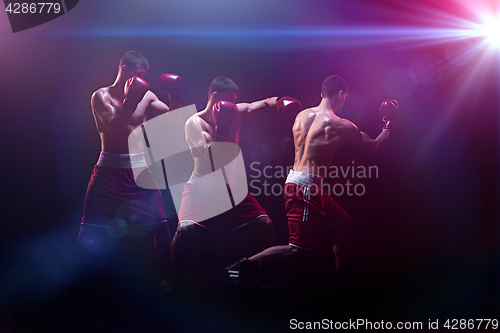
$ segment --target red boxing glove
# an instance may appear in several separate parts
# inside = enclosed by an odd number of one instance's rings
[[[218,137],[229,138],[229,132],[235,118],[237,111],[237,106],[233,103],[225,100],[221,100],[213,105],[212,112],[213,118],[216,126],[215,130]]]
[[[383,130],[387,130],[394,129],[396,124],[400,118],[399,105],[397,101],[393,99],[389,99],[382,102],[380,106],[379,111],[380,115],[383,116],[383,120],[385,123]]]
[[[182,83],[180,75],[165,73],[161,75],[157,85],[158,89],[168,94],[171,102],[175,103],[179,103],[182,99]]]
[[[295,117],[301,110],[302,112],[302,106],[300,102],[292,97],[285,96],[280,98],[276,101],[276,106],[278,114],[283,117],[287,116],[291,116]]]
[[[122,109],[125,109],[134,112],[138,104],[142,99],[148,90],[150,86],[147,81],[137,76],[128,79],[124,87],[124,98],[122,106]]]

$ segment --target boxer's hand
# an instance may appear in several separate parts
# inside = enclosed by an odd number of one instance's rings
[[[174,103],[180,103],[182,99],[182,83],[181,78],[179,75],[167,73],[163,73],[160,77],[157,85],[158,89],[168,94],[171,102]]]
[[[216,126],[215,128],[216,136],[219,137],[228,138],[229,136],[230,129],[235,119],[238,108],[234,103],[227,101],[223,100],[214,104],[212,108],[212,113],[214,121]]]
[[[144,96],[149,89],[150,86],[147,81],[137,76],[128,79],[124,87],[124,98],[122,108],[131,111],[129,112],[134,112],[137,106]]]
[[[383,130],[390,130],[395,128],[398,121],[400,117],[399,106],[398,102],[394,99],[390,99],[382,102],[380,106],[379,111],[380,115],[383,116],[383,120],[385,123]]]
[[[301,110],[302,112],[302,107],[301,102],[292,97],[285,96],[280,98],[276,101],[276,106],[278,114],[282,117],[292,116],[295,117]]]

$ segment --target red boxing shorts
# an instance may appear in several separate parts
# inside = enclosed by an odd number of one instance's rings
[[[328,194],[322,191],[323,179],[324,178],[303,172],[295,171],[291,170],[285,183],[284,194],[286,212],[288,220],[289,236],[289,245],[308,250],[312,249],[315,244],[314,240],[315,234],[333,225],[346,214],[345,210],[340,207]]]
[[[213,217],[206,219],[207,211],[213,210],[211,203],[223,200],[227,197],[227,192],[223,191],[220,193],[197,186],[193,185],[191,181],[185,184],[181,203],[178,216],[179,218],[179,223],[186,222],[193,222],[209,230],[214,234],[222,221],[226,234],[230,234],[234,230],[245,225],[262,216],[267,216],[267,214],[254,197],[247,193],[243,200],[234,207]],[[237,187],[233,185],[231,189],[234,195],[236,191],[240,192],[235,196],[242,196],[241,193],[245,193],[241,187]],[[194,173],[191,179],[196,179],[198,174]]]
[[[136,181],[148,189],[137,186],[130,159],[144,159],[144,154],[113,154],[102,151],[99,160],[93,171],[86,194],[83,213],[82,224],[89,225],[115,227],[122,228],[139,226],[161,222],[167,222],[162,197],[152,173],[148,168],[144,168]],[[138,165],[134,160],[134,167]]]

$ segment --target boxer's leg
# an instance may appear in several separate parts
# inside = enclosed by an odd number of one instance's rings
[[[316,215],[311,210],[311,215],[303,213],[309,210],[310,200],[305,200],[303,188],[296,188],[296,184],[286,184],[285,191],[285,198],[289,230],[289,245],[281,246],[274,246],[263,251],[247,259],[243,259],[225,269],[236,284],[240,281],[247,282],[253,279],[268,281],[279,281],[286,277],[294,276],[296,272],[301,270],[300,266],[306,257],[311,247],[314,230],[315,225],[312,220]]]
[[[294,281],[298,279],[299,275],[302,271],[302,266],[309,256],[310,251],[289,245],[280,245],[271,247],[247,259],[245,258],[227,267],[226,270],[230,278],[235,284],[251,290],[257,290],[263,285],[269,282],[284,286],[290,284],[290,281]]]
[[[177,286],[182,289],[186,287],[191,290],[199,288],[209,276],[210,272],[213,268],[215,260],[215,235],[208,229],[198,224],[191,221],[181,221],[178,225],[176,232],[172,241],[171,257],[174,274],[173,279]]]
[[[241,258],[250,256],[274,245],[274,229],[271,219],[266,215],[262,215],[253,220],[238,227],[230,231],[227,240],[226,250],[224,254],[224,266],[225,266]]]
[[[162,290],[167,290],[171,287],[165,287],[171,280],[172,271],[170,261],[171,239],[161,194],[150,170],[146,169],[134,179],[133,169],[120,169],[121,179],[120,201],[123,203],[117,211],[116,216],[121,218],[121,223],[126,225],[128,229],[126,235],[135,239],[137,250],[144,249],[143,258],[143,262],[149,264],[148,275],[155,276],[155,279],[161,279]],[[130,255],[132,259],[140,254],[135,254],[131,251]],[[146,188],[138,187],[137,184],[140,184]],[[154,260],[154,264],[150,265],[151,260]]]
[[[80,230],[77,241],[78,258],[81,264],[82,276],[91,286],[105,285],[112,284],[114,266],[117,262],[116,258],[119,257],[119,253],[121,239],[111,237],[106,231],[107,228],[103,226],[94,226],[82,224]]]
[[[322,282],[331,284],[333,279],[334,287],[348,284],[350,279],[351,246],[352,226],[352,218],[337,204],[332,200],[331,206],[327,214],[327,221],[328,225],[318,230],[315,235],[315,244],[312,250],[311,260],[309,262],[309,269],[315,273],[315,277]]]
[[[166,267],[170,262],[171,241],[169,229],[167,221],[163,221],[157,225],[153,230],[154,234],[154,243],[155,251],[157,255],[159,262],[162,267]]]
[[[190,266],[203,267],[210,266],[214,259],[214,244],[215,238],[213,233],[208,229],[198,224],[191,221],[181,221],[178,225],[177,230],[172,241],[171,258],[173,263],[183,266]]]
[[[315,237],[317,237],[316,246],[325,246],[331,250],[332,248],[335,255],[337,269],[344,267],[349,261],[353,222],[352,224],[352,219],[340,205],[331,197],[325,194],[322,198],[322,204],[326,213],[324,221],[320,224],[318,226]],[[326,248],[325,251],[329,251]]]

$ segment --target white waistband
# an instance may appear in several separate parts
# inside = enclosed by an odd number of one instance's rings
[[[117,154],[101,151],[97,164],[102,166],[116,168],[130,168],[147,167],[146,161],[145,159],[144,152],[131,154]]]
[[[301,186],[308,187],[312,185],[313,184],[322,185],[323,177],[318,176],[304,172],[294,171],[295,170],[290,170],[290,171],[285,182],[286,183],[293,183]]]

